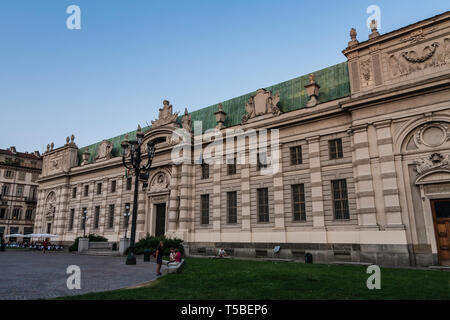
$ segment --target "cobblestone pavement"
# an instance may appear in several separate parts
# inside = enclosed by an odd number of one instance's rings
[[[125,265],[125,257],[92,256],[67,253],[50,253],[19,251],[0,252],[0,299],[16,300],[21,299],[41,299],[103,291],[113,290],[138,285],[156,279],[156,266],[155,262],[143,262],[142,257],[137,257],[137,264],[133,266]],[[65,273],[69,265],[76,265],[80,267],[81,273],[81,289],[68,290],[66,283],[70,274]]]

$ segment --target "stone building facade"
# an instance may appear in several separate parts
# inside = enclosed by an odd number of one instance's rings
[[[3,238],[7,235],[12,234],[29,234],[33,233],[34,221],[36,215],[36,211],[38,192],[38,185],[37,181],[42,167],[42,157],[37,150],[33,153],[27,153],[17,152],[15,147],[11,147],[5,150],[0,149],[0,237]],[[22,238],[11,238],[10,240],[22,241]]]
[[[350,41],[344,51],[346,62],[192,112],[174,113],[169,101],[164,101],[157,120],[144,130],[144,142],[156,142],[156,153],[145,190],[139,190],[137,229],[138,239],[148,234],[183,237],[188,254],[213,254],[221,246],[235,256],[268,257],[303,259],[304,252],[311,252],[316,262],[348,261],[395,265],[425,266],[450,263],[450,207],[450,11],[382,35],[378,34],[375,22],[368,40],[359,43],[355,29],[350,31]],[[125,173],[120,154],[120,144],[125,134],[81,149],[68,137],[65,146],[53,150],[50,146],[44,156],[43,172],[39,180],[38,214],[35,232],[50,232],[58,234],[62,242],[69,242],[83,233],[81,211],[87,209],[86,231],[103,235],[116,242],[124,235],[126,223],[123,212],[133,199],[133,182]],[[173,134],[179,127],[190,132],[194,147],[206,151],[212,143],[210,128],[223,133],[230,129],[242,129],[234,133],[236,139],[247,134],[248,130],[267,129],[271,138],[275,128],[279,137],[277,150],[270,139],[267,153],[259,155],[272,161],[278,157],[278,169],[272,175],[264,174],[264,163],[198,164],[195,151],[189,155],[191,162],[179,164],[173,162],[172,152],[177,146]],[[237,150],[228,143],[223,147],[237,157],[250,154],[254,145],[249,137],[244,151]],[[193,126],[200,121],[203,135],[193,137]],[[126,134],[129,139],[135,138],[136,131]],[[273,246],[280,246],[281,250],[274,254]]]

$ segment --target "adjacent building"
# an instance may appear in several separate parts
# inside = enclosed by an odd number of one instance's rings
[[[439,15],[382,35],[377,30],[375,21],[368,40],[358,41],[356,30],[350,30],[350,40],[344,50],[345,62],[192,112],[174,113],[169,101],[164,101],[157,120],[144,130],[144,146],[148,142],[156,143],[156,153],[145,190],[139,189],[137,227],[137,238],[149,234],[183,238],[188,254],[214,254],[219,246],[236,256],[303,259],[305,252],[311,252],[316,262],[349,261],[393,265],[425,266],[450,263],[450,11]],[[35,232],[58,233],[60,241],[69,242],[86,232],[100,234],[114,242],[124,236],[128,221],[124,213],[133,203],[134,180],[125,172],[119,146],[124,139],[135,139],[134,131],[79,149],[71,136],[59,149],[49,145],[43,157],[43,171],[40,180]],[[258,139],[262,139],[267,128],[268,149],[257,149],[257,162],[250,161],[208,165],[194,150],[209,151],[213,144],[210,129],[223,134],[230,129],[238,129],[222,149],[233,158],[249,157],[257,144],[249,134],[254,129]],[[186,130],[193,152],[182,151],[188,161],[180,164],[173,161],[173,150],[180,146],[173,135],[180,127]],[[244,137],[245,148],[239,151],[231,142]],[[202,127],[201,135],[193,135],[199,121]],[[271,174],[265,173],[274,163],[278,168]],[[81,219],[82,212],[87,212],[88,220]],[[280,246],[281,251],[274,253],[273,246]],[[137,122],[148,120],[143,114]]]
[[[38,151],[31,153],[17,152],[15,147],[13,146],[5,150],[0,149],[0,237],[4,238],[4,236],[11,234],[29,234],[33,233],[34,220],[35,218],[38,193],[38,185],[37,181],[42,169],[42,157]],[[15,241],[15,240],[22,241],[22,238],[13,238],[9,239]]]

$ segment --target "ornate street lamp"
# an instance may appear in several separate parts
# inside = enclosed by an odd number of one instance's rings
[[[138,197],[139,179],[148,177],[148,172],[151,166],[153,158],[155,154],[155,144],[151,142],[147,143],[147,164],[141,166],[142,159],[141,156],[141,147],[144,135],[140,126],[139,125],[136,134],[136,140],[128,141],[127,135],[121,144],[123,165],[130,171],[134,172],[135,180],[134,199],[133,203],[132,222],[130,240],[130,245],[126,262],[127,265],[136,265],[135,248],[135,240],[138,204]],[[129,162],[127,165],[127,159],[129,156]]]
[[[125,209],[125,211],[123,215],[124,215],[125,229],[125,237],[123,238],[127,239],[127,233],[129,222],[130,211],[130,207],[129,204],[126,204]]]
[[[80,216],[83,222],[83,238],[86,238],[86,233],[85,235],[86,227],[86,221],[89,219],[87,215],[87,211],[86,207],[83,211],[81,216]]]

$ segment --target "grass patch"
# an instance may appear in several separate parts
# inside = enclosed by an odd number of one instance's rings
[[[214,259],[186,258],[186,264],[182,272],[177,274],[168,274],[145,287],[65,297],[60,299],[144,299],[157,300],[164,299],[182,300],[211,299],[318,299],[450,299],[450,273],[445,271],[381,268],[381,290],[367,290],[366,281],[369,276],[364,266],[308,264],[282,262],[252,261],[229,259]]]

